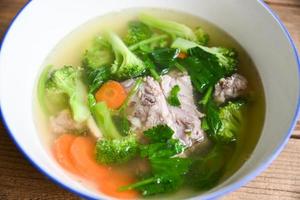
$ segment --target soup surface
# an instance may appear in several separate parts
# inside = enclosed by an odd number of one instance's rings
[[[43,144],[51,156],[73,177],[97,192],[120,198],[136,198],[146,196],[157,198],[179,198],[190,197],[213,187],[225,180],[241,167],[251,154],[259,138],[264,121],[265,105],[262,83],[251,59],[239,44],[229,35],[214,25],[197,17],[175,11],[155,9],[135,9],[113,13],[93,19],[78,28],[61,40],[46,59],[37,85],[36,122]],[[193,177],[194,181],[189,181],[189,177]]]

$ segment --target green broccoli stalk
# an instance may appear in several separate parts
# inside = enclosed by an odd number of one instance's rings
[[[94,42],[91,48],[87,49],[84,54],[83,56],[82,63],[83,67],[88,68],[96,69],[105,65],[111,64],[113,62],[114,56],[113,58],[113,53],[109,44],[101,37],[97,37]]]
[[[119,132],[112,119],[111,112],[108,108],[105,102],[101,102],[97,103],[96,102],[93,95],[89,95],[90,108],[95,120],[97,125],[100,129],[104,137],[98,140],[96,146],[96,161],[105,164],[120,164],[128,161],[135,157],[137,153],[138,147],[138,143],[135,136],[131,134],[124,136]]]
[[[132,53],[124,43],[119,36],[112,32],[107,32],[105,36],[107,40],[111,45],[115,55],[115,60],[111,68],[111,73],[120,79],[127,79],[139,76],[140,75],[146,70],[146,68],[144,64],[136,55]]]
[[[205,33],[204,30],[199,27],[194,31],[189,27],[183,24],[173,21],[169,20],[165,20],[143,13],[139,16],[140,21],[149,26],[157,29],[169,34],[174,38],[179,37],[204,45],[206,45],[209,39],[208,34]]]
[[[128,47],[132,51],[134,51],[140,48],[146,52],[151,52],[154,48],[159,47],[165,47],[165,43],[166,45],[168,43],[167,38],[168,40],[168,35],[164,34],[160,35],[153,35],[151,38],[140,41]]]
[[[67,95],[69,99],[69,104],[73,113],[73,117],[76,122],[84,122],[90,117],[90,113],[87,104],[87,94],[86,89],[84,85],[81,80],[81,74],[80,70],[75,68],[71,66],[65,66],[52,72],[49,78],[46,83],[46,89],[50,92],[63,93]]]
[[[221,47],[209,47],[203,46],[191,41],[182,38],[178,38],[172,43],[171,47],[180,49],[183,52],[188,52],[188,50],[193,48],[198,47],[205,51],[206,52],[216,56],[216,57],[218,60],[219,65],[227,69],[229,70],[227,71],[233,71],[235,68],[237,64],[237,56],[236,52],[232,49],[229,49]]]

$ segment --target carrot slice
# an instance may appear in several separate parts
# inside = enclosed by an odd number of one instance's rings
[[[101,180],[101,181],[105,181],[105,177],[106,178],[109,171],[107,167],[99,165],[95,160],[94,154],[95,155],[94,149],[95,147],[95,142],[90,138],[89,137],[79,136],[73,142],[70,149],[71,153],[71,157],[73,161],[76,168],[89,180],[93,181],[93,182]]]
[[[70,148],[73,141],[75,140],[76,136],[69,134],[64,134],[55,140],[53,148],[54,155],[60,165],[65,169],[70,172],[74,174],[80,175],[80,172],[75,167],[70,155]]]
[[[109,195],[116,198],[125,199],[136,199],[139,195],[137,191],[133,190],[123,191],[119,191],[119,189],[120,187],[128,185],[134,183],[136,180],[128,174],[124,172],[116,171],[111,170],[108,174],[106,181],[102,182],[99,182],[100,190],[105,194]]]
[[[181,59],[183,59],[187,58],[187,54],[183,52],[180,52],[177,57]]]
[[[102,192],[108,195],[119,198],[126,199],[132,199],[138,197],[138,192],[131,190],[132,191],[127,191],[121,192],[117,189],[122,186],[128,185],[136,181],[131,177],[125,173],[120,172],[111,170],[108,166],[101,165],[96,162],[94,149],[95,147],[95,142],[90,138],[81,136],[76,138],[73,142],[71,146],[71,156],[75,165],[80,172],[89,180],[97,185]]]
[[[100,87],[100,89],[96,92],[95,97],[97,102],[103,101],[106,102],[107,106],[112,109],[116,109],[120,107],[124,102],[127,96],[126,90],[124,88],[121,84],[115,81],[108,81]]]

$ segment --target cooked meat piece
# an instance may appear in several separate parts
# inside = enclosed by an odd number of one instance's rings
[[[178,96],[180,103],[180,107],[175,107],[168,104],[169,111],[171,112],[174,122],[176,126],[176,130],[174,136],[174,137],[178,139],[187,146],[192,146],[196,142],[202,141],[204,137],[204,134],[201,128],[201,122],[199,118],[204,115],[198,111],[194,101],[193,94],[193,90],[191,82],[190,77],[186,75],[181,75],[172,77],[168,75],[163,75],[161,81],[161,87],[165,96],[168,97],[172,88],[176,85],[178,85],[180,89]]]
[[[66,109],[66,110],[61,111],[60,113],[55,116],[50,117],[50,127],[52,132],[56,134],[73,133],[82,133],[87,131],[85,124],[81,124],[74,121],[72,117],[72,115],[70,111]]]
[[[160,124],[166,124],[172,128],[175,128],[172,119],[172,117],[168,109],[167,103],[165,98],[160,87],[159,83],[155,81],[152,77],[145,77],[136,95],[133,96],[129,103],[127,111],[128,113],[128,119],[132,124],[134,129],[139,132],[143,132],[143,131]]]
[[[143,83],[140,87],[136,95],[130,100],[128,110],[128,118],[135,130],[141,133],[145,130],[161,124],[166,124],[175,131],[174,138],[178,139],[187,146],[191,146],[195,142],[203,140],[204,133],[201,129],[201,123],[199,118],[203,115],[199,112],[198,112],[194,102],[191,82],[189,76],[185,75],[181,75],[177,77],[172,77],[168,75],[163,76],[160,84],[151,77],[145,77]],[[174,85],[179,85],[180,89],[179,95],[179,99],[181,103],[181,107],[175,107],[168,105],[166,98]]]
[[[219,103],[223,103],[227,100],[238,97],[244,93],[247,87],[247,80],[243,76],[236,73],[231,76],[226,78],[224,78],[220,79],[218,83],[215,86],[214,97],[215,101]]]

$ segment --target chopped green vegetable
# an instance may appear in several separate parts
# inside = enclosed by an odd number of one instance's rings
[[[239,101],[235,102],[230,102],[225,106],[220,109],[220,113],[219,115],[223,126],[222,127],[214,136],[215,140],[227,143],[231,142],[236,141],[238,134],[239,133],[244,122],[243,121],[243,111],[246,103]]]
[[[102,84],[109,80],[111,75],[110,71],[110,67],[106,66],[104,66],[94,69],[89,67],[85,68],[84,73],[84,78],[86,83],[87,83],[89,90],[90,93],[94,93],[99,89]]]
[[[46,113],[51,115],[55,115],[60,111],[66,108],[68,108],[68,99],[67,95],[60,90],[58,90],[50,84],[50,88],[49,85],[49,77],[51,74],[52,65],[48,65],[42,72],[39,79],[38,84],[38,99],[42,109]]]
[[[161,80],[160,75],[168,73],[172,67],[174,67],[176,63],[176,58],[179,54],[179,50],[175,49],[167,48],[158,48],[154,50],[151,53],[147,54],[140,55],[144,61],[144,63],[151,76],[156,80],[159,81]]]
[[[197,47],[208,53],[213,55],[216,57],[219,64],[222,67],[226,70],[227,74],[229,74],[236,70],[237,63],[238,63],[237,59],[237,55],[235,51],[232,49],[230,49],[222,47],[209,47],[203,46],[191,41],[180,38],[177,38],[173,43],[171,47],[174,48],[179,48],[181,51],[186,52],[191,49],[197,49],[194,47]]]
[[[192,161],[186,158],[180,158],[173,156],[183,152],[185,148],[178,140],[172,139],[173,130],[166,125],[159,125],[144,132],[144,135],[150,140],[150,144],[141,146],[141,156],[149,159],[150,164],[152,169],[151,176],[147,177],[140,181],[127,186],[122,187],[119,189],[123,191],[126,190],[135,189],[141,191],[144,196],[154,195],[154,194],[170,192],[178,189],[182,185],[183,181],[183,176],[188,172],[191,162]]]
[[[90,104],[92,113],[95,119],[96,123],[100,129],[104,137],[97,141],[96,150],[96,160],[101,163],[106,164],[118,164],[126,162],[130,160],[136,156],[138,148],[138,144],[135,136],[133,135],[124,136],[119,132],[114,123],[111,115],[110,111],[104,102],[95,103],[95,100],[92,100],[93,96],[90,96]]]
[[[180,65],[181,63],[186,69],[191,78],[194,87],[198,92],[203,93],[211,86],[215,85],[221,77],[222,78],[225,74],[222,68],[220,68],[214,56],[203,51],[203,55],[195,57],[196,56],[189,56],[189,57],[185,59],[180,61]],[[198,51],[202,51],[202,50],[198,48]]]
[[[177,58],[179,53],[179,49],[165,48],[158,48],[160,49],[156,49],[150,53],[150,57],[155,65],[156,69],[156,72],[157,70],[159,74],[165,74],[169,72],[172,67],[174,67],[176,59]]]
[[[115,125],[117,129],[122,136],[126,136],[126,135],[130,134],[130,124],[129,120],[128,120],[125,112],[121,112],[119,113],[117,114],[119,115],[113,115],[112,118]]]
[[[243,125],[243,115],[244,107],[245,103],[241,101],[231,102],[224,106],[220,108],[213,102],[210,100],[206,107],[206,113],[205,122],[202,126],[202,128],[207,130],[210,138],[217,142],[222,143],[228,143],[236,141],[238,134],[241,129]]]
[[[213,86],[210,86],[205,93],[202,99],[201,100],[200,102],[199,100],[199,104],[203,105],[204,108],[208,103],[211,98],[213,91]]]
[[[51,93],[62,93],[67,95],[69,99],[69,104],[73,113],[73,117],[76,122],[83,122],[87,120],[90,116],[90,112],[88,108],[87,102],[87,94],[86,89],[84,85],[81,80],[81,74],[80,70],[71,66],[64,66],[64,67],[54,70],[46,82],[46,90]]]
[[[217,57],[213,54],[207,52],[201,48],[197,47],[188,50],[189,56],[185,59],[179,61],[186,69],[191,77],[191,80],[194,86],[200,93],[204,93],[208,88],[215,85],[219,80],[219,79],[231,74],[236,70],[236,66],[228,66],[228,68],[223,66],[219,64],[219,61]]]
[[[156,70],[155,64],[153,62],[149,57],[150,56],[145,55],[144,58],[144,62],[146,66],[148,71],[149,71],[151,75],[156,81],[160,81],[161,79],[160,75],[159,74]]]
[[[181,104],[178,97],[178,93],[180,92],[180,88],[179,85],[175,85],[171,90],[169,95],[167,99],[167,101],[170,105],[175,106],[177,107],[181,105]]]
[[[197,37],[193,30],[187,26],[174,21],[169,20],[165,20],[143,13],[139,16],[140,21],[149,26],[160,30],[165,32],[169,34],[174,38],[179,37],[196,42],[198,38]]]
[[[119,132],[123,133],[123,135],[128,134],[130,131],[130,124],[127,118],[126,110],[128,106],[128,104],[131,98],[135,95],[139,88],[142,82],[142,78],[138,78],[130,90],[124,102],[117,112],[117,115],[114,116],[114,120],[116,125],[119,130]]]
[[[107,40],[111,45],[115,55],[115,60],[111,68],[111,73],[117,77],[119,79],[127,79],[139,76],[145,72],[146,68],[144,64],[136,55],[132,53],[124,43],[119,36],[112,32],[107,32],[105,37]]]
[[[109,140],[105,139],[101,139],[97,142],[96,147],[96,160],[101,163],[108,164],[119,164],[124,163],[130,160],[136,156],[138,148],[138,144],[136,140],[135,136],[129,135],[129,136],[118,139]]]
[[[130,100],[136,93],[141,85],[143,80],[141,79],[143,78],[137,78],[134,84],[130,90],[125,101],[119,109],[119,112],[121,112],[125,110],[126,110],[127,107]]]
[[[201,157],[194,160],[186,177],[186,182],[193,187],[197,188],[198,189],[209,189],[215,185],[219,180],[222,176],[226,162],[227,162],[228,157],[232,152],[231,153],[232,149],[225,146],[217,145],[206,155]]]
[[[179,140],[174,139],[170,139],[165,142],[159,142],[150,144],[140,147],[141,153],[141,157],[150,158],[148,157],[155,158],[168,158],[181,153],[183,152],[185,148]]]
[[[218,106],[212,101],[209,101],[206,106],[205,110],[206,115],[204,119],[205,119],[205,123],[202,124],[202,128],[206,131],[208,131],[210,137],[211,137],[219,132],[223,125],[219,115],[220,111]],[[207,127],[204,126],[207,125]]]
[[[185,39],[181,38],[177,38],[171,45],[171,48],[176,48],[180,49],[181,52],[187,53],[189,49],[190,49],[197,47],[201,47],[199,48],[204,47],[192,41]]]
[[[120,188],[121,191],[129,190],[134,189],[141,191],[143,196],[148,196],[161,193],[165,193],[174,191],[178,189],[182,185],[184,180],[183,176],[188,172],[191,161],[188,159],[182,158],[173,158],[150,158],[151,167],[153,171],[153,177],[146,178],[139,182],[126,186]]]
[[[199,44],[202,45],[207,45],[209,41],[209,36],[201,27],[197,27],[199,28],[196,28],[195,33]]]
[[[88,49],[84,54],[82,62],[83,67],[87,68],[86,67],[94,69],[101,67],[104,65],[112,64],[114,58],[113,55],[110,45],[101,37],[97,37],[94,42],[91,48]]]
[[[118,139],[122,137],[120,133],[118,131],[113,122],[113,120],[110,111],[105,102],[99,102],[92,106],[91,107],[91,111],[95,119],[96,123],[100,129],[105,139]]]
[[[142,41],[150,38],[152,35],[153,34],[151,29],[145,24],[139,21],[130,21],[128,24],[128,28],[127,33],[124,40],[127,45],[132,45]]]
[[[145,131],[144,130],[144,135],[151,140],[151,142],[155,143],[156,142],[165,142],[170,139],[171,139],[174,132],[169,126],[165,125],[158,125],[154,127]]]
[[[143,40],[134,44],[128,47],[132,51],[137,51],[135,50],[140,49],[142,52],[149,53],[156,48],[160,48],[165,47],[168,43],[167,38],[168,40],[168,35],[163,34],[161,35],[153,35],[151,38]]]

